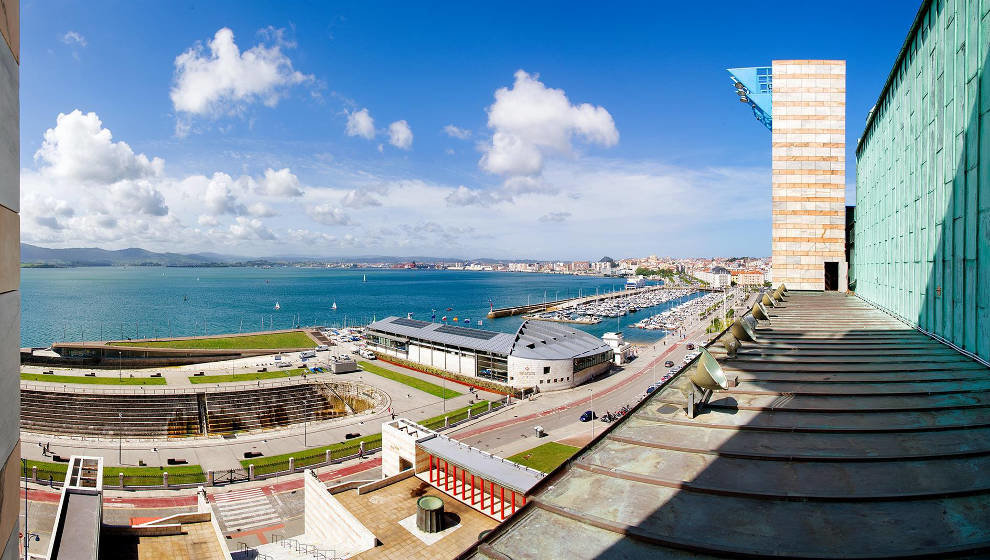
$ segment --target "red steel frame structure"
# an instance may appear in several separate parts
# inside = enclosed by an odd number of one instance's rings
[[[458,467],[439,457],[429,454],[428,481],[438,489],[459,500],[497,519],[502,520],[526,503],[526,495],[499,485],[496,499],[496,483],[460,467],[460,490],[457,486]],[[486,493],[485,488],[486,481],[488,485],[488,494],[487,513],[485,499]],[[467,478],[470,474],[470,496],[467,491]],[[509,494],[508,504],[505,497],[507,489]],[[517,495],[521,500],[517,505]],[[498,508],[495,507],[498,500]]]

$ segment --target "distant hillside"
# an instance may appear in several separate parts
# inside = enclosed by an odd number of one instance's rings
[[[404,257],[365,255],[361,256],[335,257],[291,256],[257,258],[234,256],[210,252],[190,254],[168,253],[159,253],[137,248],[117,250],[108,250],[96,248],[73,248],[57,249],[47,248],[21,243],[21,264],[25,267],[123,266],[219,266],[236,264],[251,265],[278,265],[311,262],[384,263],[402,263],[411,261],[428,263],[439,262],[469,262],[492,264],[500,261],[488,258],[467,259],[420,256]],[[531,260],[523,259],[519,262],[537,262]]]
[[[136,248],[117,250],[107,250],[96,248],[77,248],[51,249],[20,243],[21,263],[25,266],[118,266],[127,265],[136,266],[145,265],[190,266],[231,263],[242,259],[213,253],[195,254],[158,253]]]

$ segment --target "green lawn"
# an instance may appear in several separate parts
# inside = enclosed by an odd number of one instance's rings
[[[73,384],[91,384],[114,385],[166,385],[166,380],[162,377],[125,377],[118,379],[118,377],[97,377],[41,374],[29,373],[20,373],[21,380]]]
[[[572,456],[580,449],[580,448],[554,442],[548,442],[524,452],[508,457],[508,460],[543,472],[548,473]]]
[[[372,364],[366,361],[360,361],[359,366],[366,371],[406,385],[435,396],[447,399],[459,396],[462,394],[451,389],[422,380],[418,378],[396,372],[386,368]]]
[[[104,484],[115,486],[119,483],[119,473],[123,472],[125,476],[125,485],[131,486],[144,486],[161,485],[163,472],[169,472],[169,484],[185,484],[206,482],[206,477],[200,465],[173,465],[158,467],[131,467],[109,466],[104,465]],[[29,477],[34,466],[38,466],[38,480],[47,482],[50,474],[53,481],[60,483],[64,481],[68,463],[59,463],[27,460],[27,473]]]
[[[271,349],[294,348],[311,348],[317,345],[309,336],[302,332],[296,331],[283,333],[242,335],[239,336],[156,341],[144,342],[136,342],[118,341],[110,344],[118,346],[130,346],[164,348],[199,349]]]
[[[326,451],[331,450],[331,458],[336,458],[354,455],[358,452],[360,443],[364,441],[366,450],[374,449],[381,446],[381,433],[376,433],[325,446],[301,450],[294,452],[271,456],[258,457],[239,461],[246,470],[250,464],[255,464],[255,475],[269,474],[288,470],[288,461],[290,457],[295,458],[295,464],[296,468],[324,462]],[[445,414],[440,415],[417,422],[421,425],[430,429],[443,428],[445,416],[450,418],[451,423],[465,419],[469,410],[473,413],[479,413],[488,409],[488,401],[482,401],[472,405],[449,411]],[[502,403],[492,402],[493,409],[498,407]]]
[[[237,374],[228,374],[197,376],[189,376],[189,381],[194,384],[211,383],[241,382],[248,381],[290,377],[300,375],[309,370],[303,369],[287,369],[264,372],[260,372]]]
[[[321,447],[307,449],[279,455],[252,458],[239,461],[246,470],[251,464],[255,464],[255,474],[259,475],[288,470],[288,459],[294,456],[296,468],[324,462],[325,461],[326,451],[330,449],[332,458],[348,456],[358,453],[361,441],[365,443],[366,450],[374,449],[381,446],[381,434],[377,433]]]

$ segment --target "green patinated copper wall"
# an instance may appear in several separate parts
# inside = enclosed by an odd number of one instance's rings
[[[986,359],[990,359],[990,72],[987,68],[990,37],[990,0],[932,0],[923,2],[914,25],[857,148],[857,172],[853,277],[856,292],[863,298]]]

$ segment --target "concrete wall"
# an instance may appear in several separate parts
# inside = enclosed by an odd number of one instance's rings
[[[854,230],[856,241],[852,256],[857,294],[882,308],[990,361],[990,140],[990,74],[986,65],[990,56],[990,1],[933,1],[924,3],[909,36],[903,56],[895,63],[891,80],[881,93],[857,150],[857,195]]]
[[[3,43],[0,47],[0,476],[4,477],[0,499],[0,543],[4,543],[2,560],[16,559],[18,550],[18,493],[17,474],[20,468],[19,437],[19,349],[20,342],[19,249],[19,178],[20,174],[19,127],[19,2],[15,0],[0,0],[0,33],[3,37]]]
[[[840,276],[838,290],[845,291],[845,249],[845,61],[815,60],[779,60],[772,63],[773,86],[772,175],[772,274],[774,286],[784,282],[789,289],[824,290],[824,262],[837,262]]]
[[[413,465],[415,473],[428,470],[429,455],[418,448],[415,442],[435,433],[422,427],[410,427],[403,419],[382,423],[382,476],[386,478],[397,475],[401,472],[401,465],[403,460],[407,461]]]
[[[472,355],[459,353],[455,351],[445,351],[423,347],[410,343],[408,347],[408,357],[399,355],[407,359],[421,364],[446,370],[464,375],[476,376],[476,358]]]
[[[304,491],[304,510],[305,540],[323,549],[332,549],[339,552],[346,552],[352,555],[372,548],[376,545],[376,537],[352,514],[335,498],[327,490],[326,486],[317,478],[311,470],[305,470],[304,475],[305,484]]]

